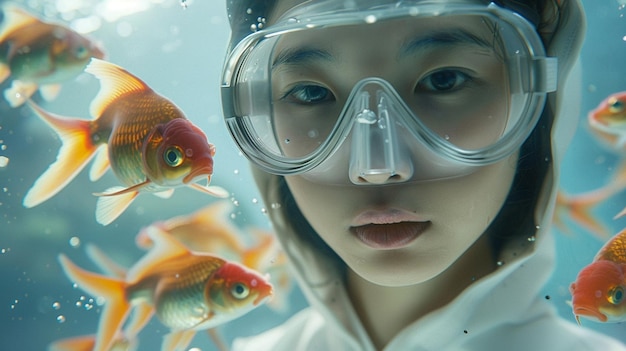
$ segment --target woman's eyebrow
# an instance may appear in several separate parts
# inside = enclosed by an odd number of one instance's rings
[[[494,45],[483,38],[462,29],[454,29],[452,30],[430,32],[425,34],[421,34],[405,42],[401,47],[399,51],[399,56],[415,54],[420,51],[425,50],[448,46],[465,45],[471,45],[492,50]]]
[[[282,65],[301,65],[310,64],[316,61],[324,61],[329,62],[333,60],[333,56],[327,51],[319,49],[307,48],[297,48],[293,49],[282,50],[276,57],[272,63],[271,69],[273,70]]]

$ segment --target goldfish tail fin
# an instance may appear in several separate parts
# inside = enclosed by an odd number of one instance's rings
[[[97,222],[105,226],[111,223],[116,219],[127,209],[140,192],[136,191],[123,192],[123,187],[113,187],[108,189],[107,188],[107,193],[113,193],[111,194],[96,194],[101,195],[98,199],[96,207],[96,218]]]
[[[120,330],[132,307],[125,298],[126,283],[122,280],[101,275],[84,270],[77,266],[71,261],[64,254],[60,254],[58,258],[65,273],[71,281],[77,283],[79,287],[94,296],[102,296],[106,301],[102,311],[98,328],[94,351],[105,351],[109,350]]]
[[[28,104],[36,114],[53,128],[59,136],[62,142],[56,161],[50,165],[46,171],[38,178],[23,200],[23,205],[29,208],[37,205],[47,200],[56,194],[61,190],[80,172],[93,156],[96,149],[91,140],[91,136],[90,131],[91,121],[64,117],[52,114],[44,110],[32,102]]]
[[[184,351],[191,342],[197,331],[194,330],[177,330],[169,333],[164,336],[162,344],[161,351]]]
[[[625,215],[626,215],[626,207],[623,209],[617,214],[613,217],[613,219],[617,219]]]
[[[110,167],[110,162],[108,156],[108,145],[102,144],[97,150],[89,173],[89,177],[91,181],[96,181],[102,177]]]
[[[18,107],[25,103],[33,94],[37,91],[38,87],[35,83],[25,83],[18,80],[14,80],[9,88],[4,91],[4,96],[7,101],[12,108]]]
[[[86,335],[80,336],[67,338],[55,341],[48,346],[47,351],[76,351],[93,350],[95,343],[95,335]]]
[[[120,96],[132,92],[148,92],[152,90],[140,79],[121,67],[106,61],[95,58],[92,58],[90,62],[85,69],[85,72],[89,73],[95,76],[100,82],[101,87],[97,95],[92,101],[90,108],[91,115],[95,117],[100,116],[107,107],[116,99]]]
[[[229,349],[226,343],[221,335],[217,329],[218,328],[212,328],[207,330],[207,333],[219,351],[228,351]]]
[[[121,279],[125,279],[127,269],[123,267],[114,261],[110,258],[100,249],[96,246],[92,244],[87,244],[86,250],[88,257],[107,275]]]

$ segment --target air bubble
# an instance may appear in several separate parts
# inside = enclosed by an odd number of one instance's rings
[[[55,302],[52,304],[52,308],[55,310],[59,310],[61,308],[61,304],[59,302]]]
[[[251,200],[253,204],[257,204],[258,203],[258,199],[256,198],[254,198]]]
[[[69,242],[70,246],[74,248],[78,248],[80,245],[80,239],[78,237],[74,236],[75,237],[70,238]]]
[[[269,206],[273,209],[277,209],[281,208],[281,204],[279,203],[273,203]]]
[[[56,322],[63,323],[67,320],[66,319],[64,315],[60,315],[58,316],[57,316],[56,320],[58,321]]]
[[[6,167],[7,166],[9,162],[9,158],[5,156],[0,156],[0,168]]]

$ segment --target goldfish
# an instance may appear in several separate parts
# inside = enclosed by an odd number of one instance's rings
[[[276,294],[268,304],[274,310],[284,311],[288,306],[287,296],[291,288],[291,281],[287,267],[287,260],[273,233],[257,228],[251,227],[241,230],[230,221],[229,214],[232,210],[232,204],[228,201],[218,201],[190,214],[175,217],[162,221],[156,222],[147,227],[141,229],[136,238],[137,247],[145,249],[151,248],[152,243],[148,234],[150,228],[154,226],[174,237],[185,246],[194,251],[209,253],[217,253],[226,258],[237,261],[254,270],[271,272],[272,283],[281,294]]]
[[[580,271],[575,282],[570,285],[570,292],[572,296],[572,306],[575,317],[579,325],[581,316],[601,322],[622,322],[626,320],[626,228],[609,240],[598,252],[591,263]]]
[[[273,296],[273,288],[267,277],[236,262],[228,261],[214,255],[192,252],[171,236],[154,227],[148,233],[153,245],[149,251],[129,269],[124,278],[108,276],[87,271],[77,266],[64,253],[58,256],[62,268],[68,278],[86,292],[95,296],[102,296],[105,300],[99,323],[93,351],[108,351],[112,346],[130,312],[136,308],[141,308],[142,321],[153,313],[160,321],[172,331],[164,337],[161,350],[182,350],[186,348],[197,331],[214,328],[241,316],[261,305]]]
[[[612,94],[602,101],[596,108],[589,112],[588,117],[588,124],[592,132],[601,140],[614,149],[623,152],[626,147],[626,91]]]
[[[90,172],[90,180],[97,180],[110,168],[125,187],[114,187],[94,195],[99,196],[96,209],[96,220],[103,225],[109,224],[122,214],[140,192],[154,192],[168,197],[177,186],[187,186],[213,196],[226,197],[229,193],[221,187],[208,186],[213,172],[213,160],[216,150],[201,129],[194,125],[175,104],[154,91],[141,80],[121,67],[93,57],[85,71],[95,76],[100,82],[100,89],[90,106],[91,115],[96,119],[90,120],[60,116],[46,111],[30,100],[28,104],[36,114],[56,131],[62,142],[56,161],[37,179],[24,198],[23,205],[28,208],[38,205],[58,193],[83,169],[90,160],[94,159]],[[207,179],[207,187],[196,183],[202,179]]]
[[[4,96],[12,107],[21,106],[38,88],[45,100],[52,100],[59,92],[60,84],[77,76],[81,73],[92,57],[103,59],[105,55],[101,45],[63,25],[44,21],[16,6],[4,4],[1,8],[4,18],[0,27],[0,82],[4,82],[7,78],[12,77],[12,86],[4,92]]]

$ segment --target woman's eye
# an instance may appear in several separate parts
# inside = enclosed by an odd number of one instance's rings
[[[293,102],[297,103],[306,104],[312,104],[321,102],[326,101],[330,101],[335,98],[328,89],[321,86],[315,85],[298,85],[293,88],[286,93],[283,97],[283,99]]]
[[[458,70],[448,69],[443,70],[439,70],[430,74],[418,82],[417,87],[418,90],[429,92],[444,92],[453,91],[459,88],[471,79],[470,76]]]

